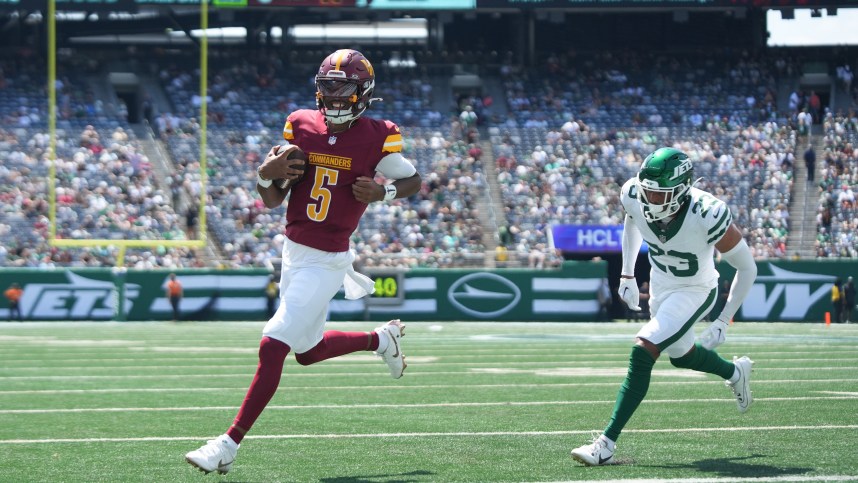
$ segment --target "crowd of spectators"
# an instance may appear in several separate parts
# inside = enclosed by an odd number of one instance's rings
[[[115,264],[119,250],[113,247],[66,249],[50,244],[50,165],[53,157],[56,225],[53,232],[57,239],[162,240],[180,239],[185,236],[165,189],[154,176],[152,165],[124,120],[125,112],[121,104],[106,106],[98,100],[81,73],[94,67],[88,63],[61,63],[55,86],[57,95],[57,127],[53,150],[46,120],[41,117],[47,111],[45,71],[39,65],[20,59],[4,59],[2,66],[3,87],[0,91],[0,111],[7,114],[0,119],[0,218],[0,265],[9,266],[52,268],[58,266],[109,266]],[[198,259],[192,251],[154,245],[152,249],[129,249],[125,257],[126,265],[137,267],[174,267],[199,265]]]
[[[178,215],[173,211],[168,192],[160,187],[154,178],[151,164],[132,137],[121,126],[100,131],[109,133],[104,139],[93,125],[86,125],[77,137],[66,130],[59,131],[56,144],[56,158],[54,162],[56,239],[157,240],[183,239],[185,235]],[[118,249],[107,247],[98,247],[82,249],[63,249],[49,245],[49,135],[35,128],[0,129],[0,151],[5,161],[0,168],[2,211],[0,215],[0,231],[4,236],[4,261],[6,265],[49,268],[57,266],[101,266],[115,264]],[[131,250],[126,257],[126,264],[137,267],[168,267],[193,266],[198,263],[193,253],[183,249],[170,249],[156,246],[151,250]]]
[[[858,117],[854,113],[836,116],[829,114],[824,121],[824,151],[821,156],[821,174],[818,186],[819,198],[819,208],[817,218],[817,233],[816,248],[818,257],[858,257],[858,212],[854,187],[858,185],[858,152],[855,148],[858,143]]]
[[[715,128],[705,131],[675,129],[581,130],[547,130],[535,128],[495,130],[493,142],[497,153],[498,181],[500,185],[511,237],[507,250],[532,259],[531,253],[544,251],[548,243],[548,230],[552,224],[619,225],[624,221],[619,198],[619,187],[636,173],[644,157],[659,146],[672,146],[689,154],[695,166],[695,176],[702,177],[696,186],[711,192],[728,203],[756,258],[783,257],[786,253],[786,241],[789,225],[789,196],[793,177],[795,132],[787,127],[770,122],[727,132]]]
[[[756,58],[747,54],[726,56],[692,54],[687,56],[676,55],[668,56],[635,52],[618,54],[568,55],[550,57],[544,69],[505,68],[501,71],[511,115],[506,122],[507,127],[536,127],[547,128],[560,125],[572,116],[589,124],[599,124],[612,127],[630,127],[691,126],[703,131],[710,123],[723,123],[734,129],[742,126],[774,120],[777,116],[776,89],[779,72],[777,63],[768,57]]]
[[[476,94],[459,96],[446,114],[434,111],[440,83],[424,68],[397,69],[382,64],[377,94],[386,101],[374,104],[370,114],[400,123],[406,142],[404,154],[416,163],[425,180],[421,191],[409,200],[372,204],[352,240],[362,264],[369,267],[427,267],[484,266],[486,241],[495,223],[500,226],[500,249],[533,268],[559,265],[562,257],[551,248],[551,224],[621,225],[619,186],[636,172],[644,156],[660,146],[673,146],[691,155],[700,187],[727,201],[756,258],[786,257],[790,195],[802,114],[812,120],[812,92],[798,98],[795,110],[778,115],[774,80],[793,77],[798,69],[793,59],[738,56],[727,59],[616,55],[552,57],[546,69],[526,71],[506,65],[501,71],[506,100]],[[158,75],[174,110],[153,115],[153,127],[168,149],[172,164],[159,176],[124,120],[124,105],[104,106],[79,73],[98,67],[89,63],[77,71],[67,67],[57,84],[59,127],[55,161],[57,238],[178,239],[193,238],[196,207],[183,204],[202,195],[198,77],[188,60],[162,63]],[[284,115],[297,108],[314,108],[312,78],[316,66],[265,55],[242,58],[217,54],[211,61],[209,80],[206,208],[207,227],[224,258],[215,262],[224,267],[261,266],[281,253],[285,209],[265,210],[254,188],[254,170],[270,146],[279,142]],[[117,248],[65,249],[49,246],[48,192],[49,141],[45,119],[44,72],[26,61],[4,61],[0,70],[0,153],[5,161],[0,167],[0,266],[108,266],[117,262]],[[858,256],[858,220],[855,209],[857,118],[854,113],[836,116],[820,111],[826,131],[825,150],[820,156],[817,256]],[[213,263],[192,250],[158,247],[127,250],[125,266],[145,268],[199,266]],[[504,212],[490,222],[479,206],[493,180],[486,179],[485,163],[493,163]],[[484,127],[492,151],[484,153],[479,134]],[[496,102],[504,102],[510,116],[499,117]]]

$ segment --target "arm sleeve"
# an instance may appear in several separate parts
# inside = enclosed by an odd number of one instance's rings
[[[624,226],[622,238],[622,275],[634,275],[634,270],[636,262],[643,240],[643,238],[638,228],[632,220],[630,216],[626,213],[624,221]]]
[[[381,159],[376,167],[376,171],[380,173],[385,177],[389,179],[399,179],[411,177],[416,173],[416,169],[411,162],[406,159],[401,153],[396,152],[388,154]]]
[[[722,259],[727,262],[737,270],[732,283],[727,301],[719,316],[722,320],[727,321],[731,320],[748,294],[755,280],[757,273],[757,266],[745,241],[741,240],[739,243],[727,252],[722,253]]]

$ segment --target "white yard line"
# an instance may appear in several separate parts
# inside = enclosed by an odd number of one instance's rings
[[[399,438],[456,437],[493,437],[590,435],[594,430],[585,430],[553,431],[537,431],[479,432],[437,432],[383,433],[315,434],[247,435],[245,439],[275,440],[286,439],[366,439]],[[809,431],[851,429],[858,429],[858,425],[814,425],[812,426],[766,426],[744,427],[700,428],[628,429],[624,430],[624,434],[633,433],[687,433],[720,432],[771,431]],[[0,444],[86,443],[105,442],[134,442],[195,441],[207,439],[207,436],[182,436],[178,437],[138,437],[116,438],[62,438],[40,439],[20,439],[0,440]],[[684,478],[680,481],[689,481]]]
[[[7,395],[42,394],[91,394],[114,393],[182,393],[232,391],[246,392],[247,385],[232,387],[187,387],[165,388],[115,388],[93,389],[54,389],[32,390],[0,390],[0,396]],[[498,389],[519,388],[559,388],[582,387],[618,387],[622,381],[606,382],[507,384],[441,384],[388,386],[383,390],[446,389],[461,389],[465,386],[469,389]],[[810,379],[804,380],[796,379],[754,380],[754,385],[776,384],[774,385],[788,384],[851,383],[858,382],[858,378],[844,378],[840,379]],[[362,390],[378,391],[378,386],[292,386],[287,383],[282,383],[279,387],[291,390],[320,390],[324,391],[343,390],[349,391]],[[650,385],[668,386],[681,385],[697,385],[708,382],[716,383],[721,381],[652,381]],[[833,394],[841,394],[837,392],[829,392]],[[842,394],[853,394],[847,392]],[[828,391],[818,391],[824,393]]]
[[[474,361],[472,357],[460,362],[442,362],[433,357],[427,356],[408,356],[408,362],[419,362],[421,367],[432,366],[471,366],[475,367],[494,366],[506,367],[511,366],[539,366],[547,369],[552,368],[557,369],[564,368],[555,366],[572,364],[593,365],[603,369],[610,368],[617,368],[616,362],[604,359],[582,360],[567,359],[563,360],[556,359],[548,361]],[[187,369],[208,369],[248,368],[253,366],[245,359],[241,359],[234,364],[207,365],[195,364],[167,365],[159,364],[154,360],[145,360],[146,364],[138,364],[122,366],[111,366],[110,371],[127,370],[138,370],[142,368],[156,368],[160,370]],[[365,356],[347,356],[339,360],[326,362],[327,367],[335,366],[339,368],[352,367],[365,367],[377,364],[378,359],[370,355]],[[6,368],[24,373],[57,370],[78,372],[92,370],[102,370],[104,368],[92,365],[82,366],[28,366],[24,367]],[[858,361],[858,358],[839,358],[835,359],[779,359],[773,362],[826,362],[837,364],[847,361]],[[778,370],[793,370],[793,367],[755,367],[755,369]],[[92,360],[92,364],[102,364],[106,362],[102,360]],[[794,368],[804,370],[810,368]],[[622,367],[623,372],[627,368]],[[217,361],[223,362],[222,358]]]
[[[267,410],[293,410],[348,409],[368,409],[395,408],[400,410],[409,409],[437,408],[476,407],[551,406],[596,405],[608,405],[614,403],[614,400],[590,400],[586,401],[520,401],[486,402],[432,403],[397,404],[381,404],[377,403],[359,404],[278,405],[265,406]],[[84,408],[26,409],[0,409],[0,415],[15,414],[95,413],[142,412],[220,411],[225,410],[238,410],[237,406],[187,406],[185,407],[106,407]],[[755,398],[757,402],[793,401],[816,401],[849,400],[858,399],[858,392],[839,396],[777,397]],[[684,399],[658,399],[644,400],[641,404],[679,404],[694,403],[733,402],[733,399],[693,398]]]
[[[117,379],[127,380],[132,379],[165,379],[188,378],[189,374],[149,375],[131,374],[127,375],[92,375],[8,376],[0,376],[0,381],[7,380],[11,381],[18,380],[66,380]],[[321,372],[290,372],[287,377],[354,377],[358,376],[369,377],[389,377],[385,372],[337,372],[333,373]],[[803,372],[814,371],[818,372],[825,371],[853,371],[858,370],[858,366],[836,366],[834,367],[785,367],[781,368],[761,367],[754,367],[754,372],[774,372],[778,371]],[[456,371],[423,371],[419,372],[409,372],[409,378],[427,376],[450,375],[485,375],[485,372]],[[248,377],[252,372],[224,374],[193,374],[194,379],[207,378]],[[625,371],[624,367],[611,366],[598,369],[612,369]],[[537,370],[522,370],[516,374],[522,374],[532,372]],[[584,376],[583,371],[587,368],[575,368],[582,373],[577,376]],[[653,374],[658,375],[659,370],[655,370]],[[664,369],[671,372],[673,369]]]
[[[51,357],[51,362],[68,363],[145,362],[182,361],[196,362],[233,360],[238,361],[256,360],[256,350],[245,355],[225,354],[215,357],[197,357],[193,355],[185,357],[145,357],[153,355],[141,347],[131,347],[136,351],[125,357],[102,358],[98,357],[106,354],[102,351],[82,353],[78,351],[73,352],[75,357]],[[522,347],[498,349],[468,349],[468,354],[501,354],[505,357],[545,356],[545,346],[538,347]],[[628,358],[628,351],[606,352],[602,349],[583,349],[579,347],[561,347],[557,349],[569,349],[570,354],[563,354],[570,358],[599,356],[601,361],[607,358]],[[409,344],[409,354],[415,356],[440,358],[458,357],[461,351],[457,349],[429,349],[415,348]],[[798,358],[785,359],[778,357],[784,355],[784,351],[754,351],[752,355],[758,357],[771,355],[770,361],[810,361],[845,360],[837,357],[808,359]],[[815,351],[789,351],[790,356],[805,354],[818,356],[826,354],[854,354],[854,345],[840,349],[826,348],[825,352]],[[11,362],[24,364],[28,367],[36,367],[31,362],[44,362],[43,356],[33,357],[17,354],[13,357],[0,357],[0,362],[7,363]],[[14,347],[3,347],[1,343],[2,352],[10,353]],[[94,357],[80,357],[90,353]],[[219,348],[211,347],[211,351],[216,352]],[[52,351],[52,356],[58,356],[58,352]],[[452,354],[444,354],[448,352],[455,352]]]

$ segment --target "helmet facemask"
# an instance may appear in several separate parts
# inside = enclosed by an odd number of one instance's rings
[[[687,197],[690,187],[690,183],[685,183],[671,187],[661,187],[656,180],[643,179],[645,180],[638,179],[637,183],[640,196],[640,201],[645,205],[644,216],[648,222],[660,221],[675,214],[681,209],[683,204]]]

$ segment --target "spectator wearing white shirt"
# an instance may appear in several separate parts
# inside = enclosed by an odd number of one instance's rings
[[[790,96],[788,106],[791,113],[798,111],[801,99],[798,91],[793,91]]]
[[[855,195],[850,185],[844,185],[843,188],[838,196],[838,202],[841,206],[846,207],[850,207],[854,206],[855,202]]]

